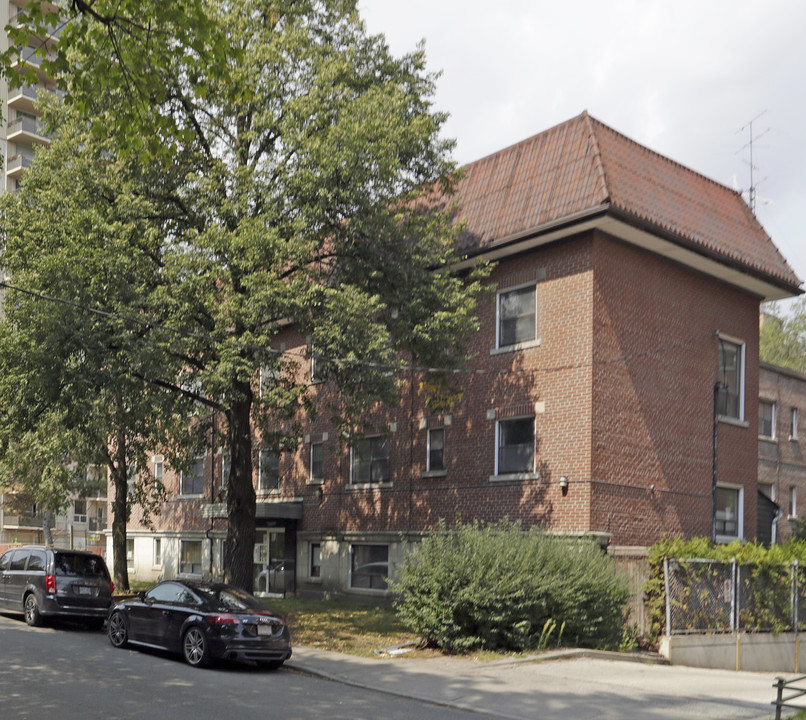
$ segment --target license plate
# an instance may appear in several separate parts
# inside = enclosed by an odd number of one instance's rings
[[[88,596],[92,594],[92,588],[87,586],[78,586],[77,590],[79,595],[86,595]]]
[[[258,625],[257,632],[258,636],[269,636],[273,635],[273,630],[272,626],[268,625]]]

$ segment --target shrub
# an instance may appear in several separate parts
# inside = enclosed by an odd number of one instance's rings
[[[401,620],[430,644],[449,652],[465,652],[478,649],[518,651],[536,649],[553,639],[550,635],[558,628],[557,638],[583,647],[616,647],[621,637],[622,611],[628,595],[627,585],[618,575],[610,560],[595,542],[557,537],[534,531],[523,532],[519,524],[505,522],[494,525],[460,524],[450,532],[443,521],[437,530],[405,553],[404,563],[392,588],[397,593],[396,608]]]

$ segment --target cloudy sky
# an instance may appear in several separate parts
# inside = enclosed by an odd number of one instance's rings
[[[450,114],[444,134],[457,140],[455,158],[461,163],[473,161],[579,114],[583,110],[637,141],[717,181],[744,190],[750,186],[750,122],[754,133],[753,159],[758,218],[799,277],[806,282],[806,2],[798,0],[592,0],[359,0],[359,8],[370,32],[384,34],[396,56],[414,50],[423,39],[430,71],[441,71],[435,105]]]

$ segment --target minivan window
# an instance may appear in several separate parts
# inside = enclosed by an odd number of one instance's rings
[[[28,562],[27,571],[45,571],[45,553],[42,551],[33,550],[31,554]]]
[[[102,558],[95,555],[86,555],[67,553],[56,553],[54,562],[56,575],[61,576],[96,577],[108,578],[108,572]]]
[[[0,558],[0,571],[3,571],[7,569],[12,553],[10,551],[3,554]]]
[[[15,571],[16,570],[24,570],[25,566],[29,553],[27,550],[17,550],[14,555],[10,564],[9,570]]]

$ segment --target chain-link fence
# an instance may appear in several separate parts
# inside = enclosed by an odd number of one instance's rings
[[[757,564],[741,565],[734,560],[729,563],[697,559],[666,559],[664,564],[666,592],[666,626],[668,635],[704,632],[781,632],[806,629],[806,566],[800,566],[797,561],[785,565]]]

